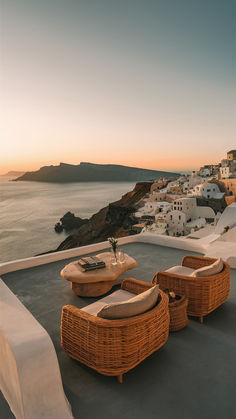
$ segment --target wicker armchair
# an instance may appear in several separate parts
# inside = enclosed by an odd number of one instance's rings
[[[215,275],[206,277],[193,277],[180,275],[166,271],[157,272],[153,279],[154,284],[159,284],[161,289],[169,289],[180,295],[185,295],[188,299],[188,304],[187,311],[188,315],[199,317],[200,322],[203,323],[203,317],[213,311],[227,300],[230,290],[230,267],[225,261],[223,264],[223,270],[219,273]],[[211,264],[217,260],[215,259],[206,257],[189,255],[184,257],[182,261],[182,266],[194,269],[194,270]]]
[[[168,298],[161,290],[158,299],[158,304],[152,309],[140,315],[128,318],[116,320],[109,320],[97,317],[70,305],[64,306],[62,310],[61,327],[61,346],[69,356],[92,368],[102,374],[110,376],[117,376],[118,381],[122,383],[122,375],[133,368],[155,351],[164,345],[168,338],[169,330],[169,321]],[[137,294],[145,291],[154,285],[130,278],[122,281],[121,288],[132,293]]]

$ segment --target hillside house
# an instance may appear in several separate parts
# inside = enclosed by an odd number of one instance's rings
[[[220,191],[220,190],[217,184],[213,183],[205,182],[202,183],[197,185],[191,190],[190,194],[193,196],[197,196],[209,199],[213,198],[216,199],[221,199],[224,195],[224,193]]]
[[[166,230],[170,236],[181,236],[185,234],[186,226],[186,215],[183,211],[177,210],[171,210],[173,211],[169,211],[166,215]]]

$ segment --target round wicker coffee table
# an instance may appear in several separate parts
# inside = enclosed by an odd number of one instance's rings
[[[187,310],[188,300],[186,296],[181,296],[181,298],[180,299],[173,302],[169,302],[170,323],[170,329],[169,327],[170,332],[178,331],[182,329],[187,325],[189,320],[188,321]]]
[[[76,295],[86,297],[95,297],[103,295],[107,293],[113,286],[121,283],[122,279],[119,278],[121,274],[127,271],[136,267],[137,263],[133,258],[126,254],[125,255],[124,263],[118,263],[115,265],[110,265],[110,260],[111,256],[110,251],[95,255],[106,263],[106,267],[101,269],[93,270],[85,272],[78,263],[78,261],[74,261],[65,266],[62,270],[60,274],[66,280],[70,281],[72,290],[74,291]]]

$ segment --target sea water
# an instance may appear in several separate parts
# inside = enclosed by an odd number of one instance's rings
[[[0,262],[4,262],[33,256],[40,253],[55,249],[69,234],[63,231],[60,235],[54,231],[54,226],[67,211],[71,211],[77,216],[84,218],[88,218],[109,203],[120,199],[123,194],[133,189],[135,183],[125,182],[91,182],[58,184],[54,183],[30,182],[23,181],[15,182],[8,178],[0,177]]]

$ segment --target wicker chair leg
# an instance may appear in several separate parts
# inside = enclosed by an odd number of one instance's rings
[[[122,383],[123,381],[123,374],[121,374],[117,376],[117,379],[119,383]]]
[[[199,319],[199,320],[202,325],[203,321],[203,316],[200,316]]]

